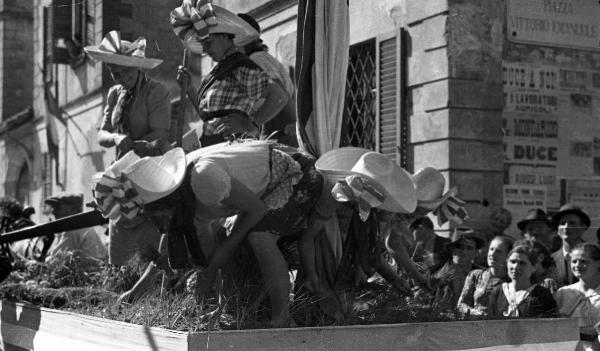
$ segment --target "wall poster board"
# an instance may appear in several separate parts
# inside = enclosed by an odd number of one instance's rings
[[[600,225],[600,52],[516,43],[508,41],[505,48],[503,63],[503,88],[505,100],[503,115],[505,187],[504,192],[504,205],[512,214],[515,223],[524,217],[519,203],[512,201],[508,190],[521,189],[541,187],[545,189],[545,205],[542,209],[551,213],[556,211],[562,203],[569,201],[582,207],[593,219],[592,227]],[[518,231],[514,225],[507,232],[512,235],[517,235]],[[586,235],[595,234],[596,228],[591,228]],[[600,3],[595,2],[600,12]]]

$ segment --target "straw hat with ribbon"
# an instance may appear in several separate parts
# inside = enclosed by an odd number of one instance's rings
[[[186,157],[182,148],[175,148],[161,156],[141,158],[132,151],[123,156],[101,175],[94,186],[93,193],[97,206],[106,218],[115,219],[122,215],[131,219],[140,213],[144,205],[169,195],[178,188],[184,178],[186,167]]]
[[[432,167],[426,167],[416,172],[412,177],[412,179],[415,185],[418,199],[418,206],[432,211],[437,217],[439,226],[450,220],[455,222],[460,225],[468,215],[464,207],[466,203],[456,197],[457,189],[454,187],[444,194],[445,183],[445,179],[441,173]]]
[[[180,6],[171,11],[170,16],[170,21],[175,33],[192,52],[198,54],[202,53],[202,47],[199,40],[205,39],[210,34],[222,33],[234,35],[234,44],[239,47],[245,46],[259,38],[259,33],[249,24],[235,14],[219,6],[213,5],[211,1],[201,0],[184,0]]]
[[[336,183],[332,190],[333,197],[338,201],[349,201],[356,202],[359,206],[359,211],[363,220],[367,218],[371,208],[379,208],[387,211],[399,213],[412,213],[416,208],[417,200],[415,188],[408,173],[388,157],[380,153],[357,148],[341,148],[330,151],[319,158],[315,166],[320,173],[328,180]]]
[[[132,42],[121,39],[121,35],[119,31],[111,31],[103,38],[100,45],[94,46],[87,46],[83,49],[89,56],[96,60],[105,62],[111,64],[130,67],[135,67],[141,69],[152,69],[162,63],[162,59],[150,58],[145,57],[146,39],[141,37]]]

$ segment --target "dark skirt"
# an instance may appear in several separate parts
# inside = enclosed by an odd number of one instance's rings
[[[252,228],[252,232],[268,232],[282,236],[288,236],[293,235],[305,229],[310,212],[318,200],[321,193],[323,182],[323,178],[317,171],[314,166],[315,162],[315,158],[307,154],[300,152],[296,149],[278,145],[272,146],[289,154],[295,161],[299,163],[304,174],[300,181],[293,188],[293,192],[287,203],[281,208],[270,210],[258,224]]]

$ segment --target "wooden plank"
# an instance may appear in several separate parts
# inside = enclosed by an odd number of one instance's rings
[[[335,327],[252,330],[195,333],[183,333],[125,323],[21,304],[2,302],[0,314],[0,333],[2,344],[11,344],[25,349],[46,350],[210,350],[286,350],[290,351],[361,350],[388,350],[409,349],[430,350],[448,349],[457,350],[573,350],[579,337],[576,319],[556,319],[471,321]]]
[[[416,349],[425,351],[432,350],[566,350],[573,350],[579,337],[576,321],[569,319],[540,319],[536,320],[505,320],[383,325],[311,328],[279,329],[210,333],[190,333],[190,350],[227,350],[231,351],[246,350],[277,350],[296,351],[307,350],[316,351],[343,350],[347,351],[372,350],[390,351]]]
[[[2,342],[37,351],[52,350],[138,350],[187,350],[187,333],[166,330],[158,328],[151,328],[133,324],[38,307],[31,305],[17,304],[3,301],[0,306],[0,335]]]

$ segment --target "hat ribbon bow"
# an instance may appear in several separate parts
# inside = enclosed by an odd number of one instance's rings
[[[385,199],[385,195],[370,185],[359,175],[350,175],[342,181],[338,181],[334,186],[331,192],[335,200],[341,202],[353,202],[357,204],[360,217],[363,222],[366,221],[372,208],[375,208],[381,205]]]
[[[145,58],[146,40],[145,38],[141,37],[130,43],[122,41],[120,32],[116,31],[111,31],[103,38],[99,47],[101,50],[115,54],[127,56],[131,56]]]
[[[197,34],[201,40],[209,36],[209,27],[217,26],[217,20],[214,9],[210,0],[203,0],[199,1],[195,0],[184,0],[181,6],[171,11],[170,16],[170,21],[174,32],[180,39],[185,41],[195,34]]]
[[[143,209],[143,203],[132,183],[124,173],[114,178],[104,173],[93,189],[93,194],[97,207],[105,218],[116,219],[121,215],[131,219],[138,215]]]
[[[433,210],[433,214],[438,217],[438,225],[440,226],[449,221],[450,220],[458,224],[462,224],[464,220],[468,217],[468,213],[464,208],[466,202],[456,197],[457,192],[457,188],[452,188],[443,196],[444,200]]]

